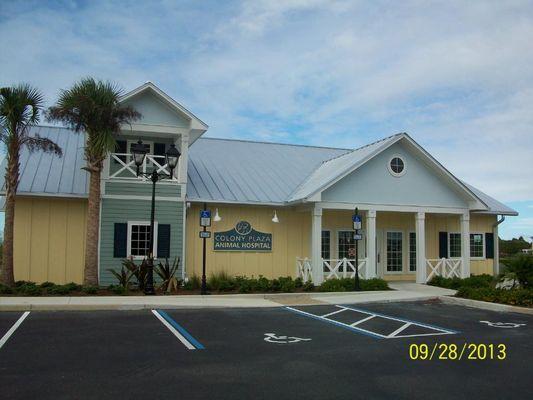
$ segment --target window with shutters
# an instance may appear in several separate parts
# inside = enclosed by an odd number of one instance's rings
[[[131,256],[135,259],[143,259],[149,256],[150,252],[150,221],[130,221],[128,224],[128,231],[127,252],[128,256]],[[158,226],[157,222],[154,222],[154,228],[155,232],[154,239],[153,253],[154,258],[157,258],[157,238]]]
[[[460,258],[461,256],[461,234],[459,233],[449,233],[449,238],[448,242],[449,246],[449,251],[448,253],[450,258]]]
[[[470,257],[473,258],[484,258],[485,256],[484,234],[482,233],[471,233],[470,236]]]

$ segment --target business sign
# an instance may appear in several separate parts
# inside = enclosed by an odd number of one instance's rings
[[[246,221],[241,221],[236,224],[235,228],[228,231],[214,233],[214,251],[234,251],[243,252],[247,251],[254,252],[265,252],[272,251],[272,234],[260,232],[253,229],[250,223]]]

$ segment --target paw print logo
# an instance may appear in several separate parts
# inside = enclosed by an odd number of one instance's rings
[[[238,222],[235,228],[236,232],[241,235],[245,235],[249,234],[252,230],[251,224],[249,222],[245,221],[241,221],[239,222]]]

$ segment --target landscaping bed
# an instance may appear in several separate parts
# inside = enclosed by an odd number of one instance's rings
[[[517,306],[533,307],[533,257],[529,256],[518,256],[508,260],[504,270],[500,276],[496,277],[489,275],[474,275],[468,278],[451,278],[435,277],[427,284],[442,287],[457,290],[456,297]]]
[[[257,278],[240,276],[231,277],[223,273],[210,276],[207,281],[208,292],[214,294],[261,293],[296,293],[319,292],[340,292],[355,291],[354,279],[346,278],[328,280],[316,288],[311,282],[305,282],[300,278],[284,277],[269,279],[261,276]],[[84,286],[73,283],[62,285],[57,285],[51,282],[45,282],[41,284],[25,281],[17,281],[14,287],[0,286],[0,296],[109,296],[124,295],[141,296],[145,294],[138,288],[138,284],[127,283],[126,285],[111,285],[106,287]],[[156,295],[195,295],[200,294],[201,281],[199,277],[193,276],[185,282],[177,281],[177,285],[171,290],[167,290],[168,285],[162,283],[156,284]],[[379,279],[372,279],[366,280],[360,279],[360,285],[361,291],[390,290],[386,281]]]

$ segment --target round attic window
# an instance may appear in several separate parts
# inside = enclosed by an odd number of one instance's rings
[[[405,172],[405,163],[403,159],[399,156],[393,156],[390,160],[388,166],[389,172],[394,176],[398,176],[396,177],[402,176]]]

